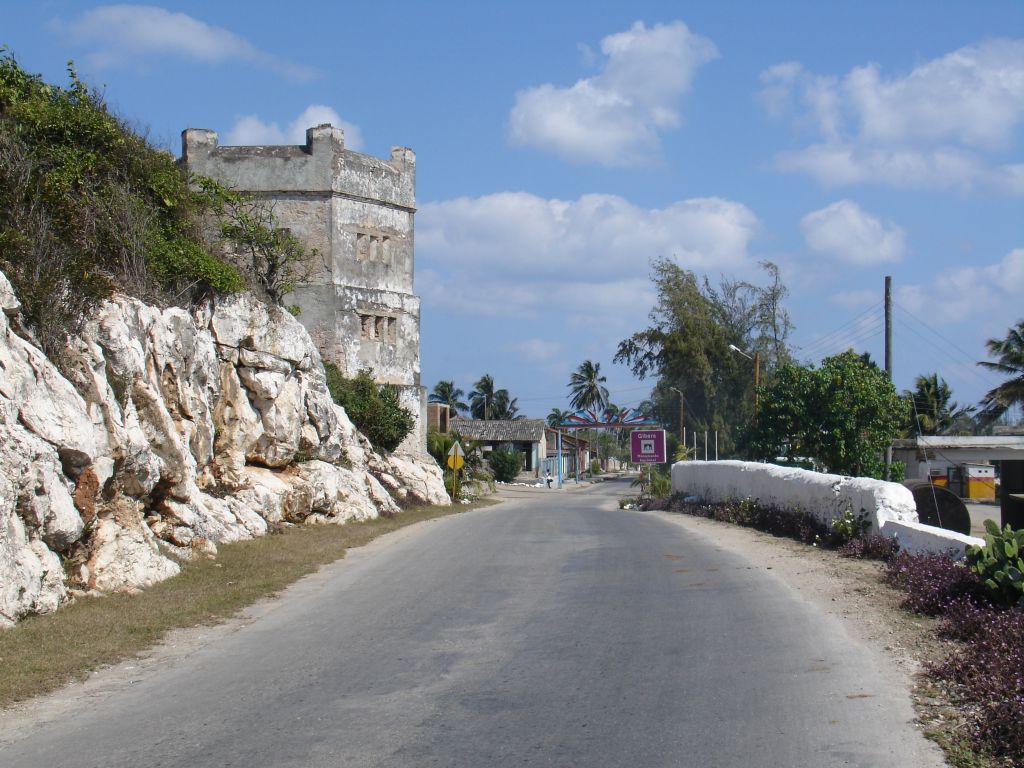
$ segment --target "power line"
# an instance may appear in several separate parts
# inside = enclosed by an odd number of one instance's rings
[[[966,358],[970,365],[964,365],[964,361],[955,358],[951,353],[949,346],[941,345],[930,339],[907,323],[902,327],[939,352],[960,371],[973,377],[988,387],[998,386],[1000,382],[989,374],[988,375],[976,365],[976,361],[972,360],[969,355],[950,343],[956,349]],[[912,318],[920,325],[942,341],[946,340],[937,332],[932,329],[922,321],[907,313]]]
[[[824,357],[853,348],[857,348],[868,340],[881,336],[883,332],[882,324],[878,322],[870,327],[865,328],[852,335],[837,338],[829,344],[816,346],[812,357]]]
[[[806,346],[810,347],[831,337],[842,333],[843,330],[854,324],[863,317],[877,310],[877,304],[873,304],[863,310],[858,314],[830,332],[817,337],[811,340]]]
[[[838,344],[846,343],[843,340],[848,328],[855,325],[865,318],[878,310],[877,303],[866,309],[829,333],[820,336],[812,340],[802,347],[798,345],[793,345],[805,354],[813,357],[819,355],[820,351],[834,348]],[[871,321],[873,327],[877,323],[880,327],[881,322],[877,313]]]

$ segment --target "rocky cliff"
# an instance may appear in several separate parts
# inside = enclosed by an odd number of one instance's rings
[[[179,572],[179,561],[216,552],[217,544],[265,534],[276,523],[346,522],[397,513],[405,503],[450,504],[438,466],[425,454],[377,454],[329,395],[319,354],[302,326],[290,314],[245,296],[219,299],[192,312],[176,308],[162,310],[123,296],[111,299],[70,344],[61,367],[67,377],[35,346],[19,322],[19,303],[5,276],[0,273],[0,625],[13,623],[27,614],[55,611],[76,590],[115,591],[145,587]]]

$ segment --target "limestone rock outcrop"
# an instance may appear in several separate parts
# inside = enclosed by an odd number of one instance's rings
[[[110,591],[140,589],[179,572],[179,560],[215,554],[217,544],[262,535],[274,524],[336,523],[398,513],[406,504],[450,504],[438,466],[426,453],[378,454],[329,395],[320,355],[302,325],[286,312],[243,295],[218,300],[191,312],[178,308],[160,309],[120,295],[106,302],[69,347],[60,370],[36,347],[17,321],[21,307],[7,279],[0,272],[0,625],[13,623],[27,614],[51,612],[68,599],[70,589]]]

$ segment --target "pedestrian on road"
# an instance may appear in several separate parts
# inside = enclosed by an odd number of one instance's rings
[[[552,474],[549,468],[546,473],[546,477],[545,477],[548,489],[552,488],[552,479],[553,481]]]

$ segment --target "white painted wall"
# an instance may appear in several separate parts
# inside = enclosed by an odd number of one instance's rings
[[[984,546],[984,539],[919,523],[888,521],[882,526],[881,533],[898,541],[901,550],[914,553],[935,552],[948,552],[958,559],[963,558],[969,545]]]
[[[788,510],[808,512],[827,525],[850,508],[856,513],[864,512],[873,530],[897,539],[902,549],[914,552],[953,552],[961,557],[969,544],[984,545],[984,540],[919,523],[913,494],[901,484],[865,478],[856,478],[761,463],[736,461],[691,461],[675,463],[672,468],[673,493],[681,493],[711,503],[750,499],[762,505]]]
[[[673,492],[680,492],[714,503],[750,498],[763,505],[789,510],[807,511],[827,525],[850,509],[856,514],[864,513],[876,532],[886,520],[918,522],[917,512],[912,493],[901,484],[864,478],[855,478],[763,463],[732,461],[708,462],[691,461],[676,463],[672,469]]]

